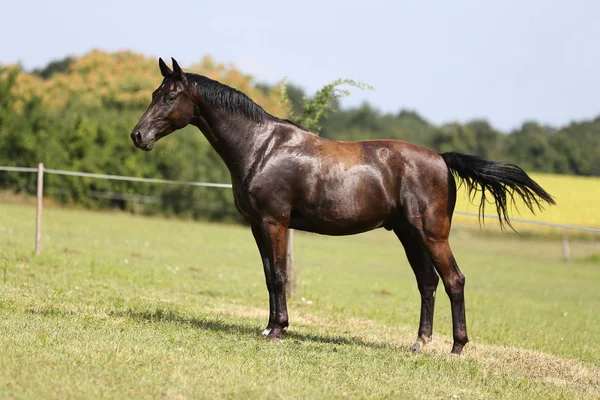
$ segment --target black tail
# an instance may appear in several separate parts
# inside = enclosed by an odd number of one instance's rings
[[[534,213],[536,208],[543,209],[541,202],[544,201],[552,205],[556,204],[552,196],[527,175],[521,168],[515,165],[502,162],[491,161],[475,156],[462,154],[454,152],[440,154],[450,170],[466,183],[471,201],[475,200],[477,192],[481,192],[481,198],[479,208],[479,218],[483,217],[487,191],[493,195],[501,227],[504,228],[504,223],[512,228],[508,212],[507,193],[513,201],[515,193],[522,198],[528,208]]]

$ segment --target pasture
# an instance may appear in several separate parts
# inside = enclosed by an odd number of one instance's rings
[[[451,322],[448,297],[439,285],[434,326],[434,341],[419,355],[410,354],[409,347],[416,338],[420,300],[415,280],[396,236],[383,230],[351,237],[327,237],[298,233],[295,240],[295,260],[301,269],[299,295],[289,301],[290,329],[282,342],[270,342],[260,336],[268,317],[268,301],[259,254],[247,227],[54,208],[45,208],[42,255],[32,258],[35,207],[26,205],[0,204],[0,398],[280,398],[284,399],[335,398],[469,399],[492,398],[527,399],[600,398],[600,289],[600,241],[572,241],[573,262],[562,263],[560,246],[556,241],[517,236],[514,232],[488,238],[478,230],[454,228],[451,242],[459,265],[467,279],[465,295],[470,342],[460,357],[451,356]]]

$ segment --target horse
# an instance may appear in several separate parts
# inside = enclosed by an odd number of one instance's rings
[[[473,200],[480,194],[479,214],[481,219],[488,194],[494,200],[500,226],[511,225],[508,213],[510,203],[517,195],[531,211],[543,210],[543,203],[555,204],[553,197],[516,165],[453,152],[440,154],[408,142],[396,140],[334,141],[319,137],[297,123],[271,115],[242,92],[202,75],[184,72],[172,57],[172,70],[159,58],[159,66],[163,81],[152,95],[152,101],[130,134],[135,147],[145,151],[151,151],[158,140],[190,124],[198,128],[223,160],[230,173],[236,208],[249,224],[261,257],[269,296],[269,320],[262,334],[277,341],[289,325],[285,290],[287,275],[286,257],[287,231],[293,229],[327,235],[352,235],[380,228],[393,231],[403,246],[417,283],[421,298],[421,309],[417,340],[409,349],[418,353],[432,338],[435,296],[440,276],[451,304],[453,335],[452,354],[460,355],[468,340],[466,325],[464,293],[465,277],[459,268],[449,245],[449,238],[457,191],[455,177],[465,184]]]

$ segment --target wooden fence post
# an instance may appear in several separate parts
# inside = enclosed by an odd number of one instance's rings
[[[35,250],[35,254],[39,256],[41,249],[41,234],[42,212],[43,190],[43,183],[44,167],[43,163],[39,163],[38,166],[37,193],[37,208],[36,229]]]
[[[286,263],[287,267],[286,295],[286,297],[291,297],[296,294],[299,276],[299,272],[297,266],[294,266],[293,261],[293,243],[294,233],[293,229],[288,229],[287,234],[287,242],[286,255],[287,259]]]
[[[140,204],[140,196],[135,196],[133,199],[133,210],[132,210],[134,215],[138,215],[139,214]]]
[[[566,261],[570,261],[571,257],[571,253],[569,244],[567,231],[566,228],[563,232],[562,239],[562,246],[563,260]]]

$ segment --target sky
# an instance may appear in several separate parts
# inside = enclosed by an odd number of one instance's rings
[[[81,55],[93,49],[112,51],[127,49],[152,57],[175,58],[184,69],[208,54],[220,62],[234,65],[260,82],[276,83],[285,77],[311,94],[334,79],[348,78],[362,81],[374,86],[373,92],[355,91],[341,103],[346,107],[359,105],[365,101],[382,111],[395,113],[402,109],[414,110],[434,124],[484,118],[503,131],[511,131],[529,119],[555,126],[600,115],[600,0],[519,0],[483,1],[479,0],[363,1],[209,1],[178,0],[24,1],[3,4],[0,32],[0,64],[20,62],[26,69],[42,67],[50,61],[70,55]]]

